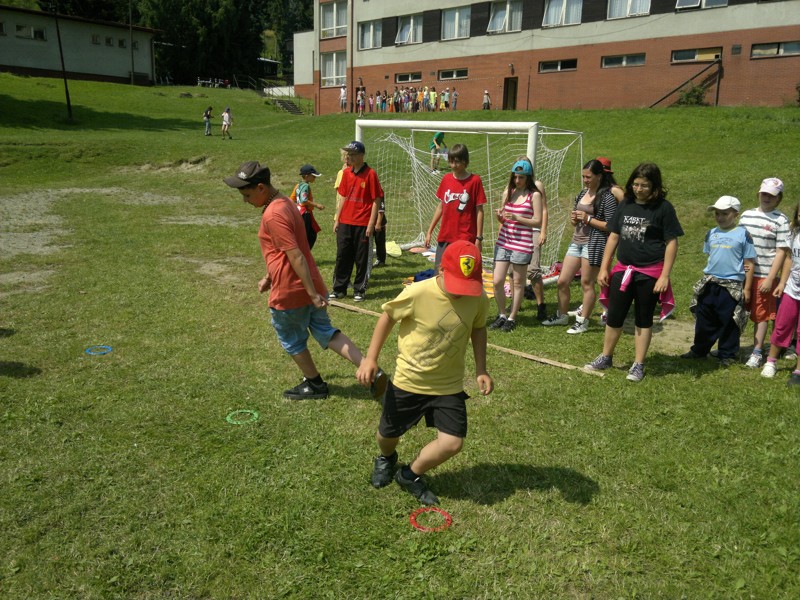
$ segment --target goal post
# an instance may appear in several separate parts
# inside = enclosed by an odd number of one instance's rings
[[[512,164],[522,156],[527,156],[533,164],[535,177],[544,184],[548,206],[547,242],[542,249],[542,267],[545,272],[560,258],[562,237],[573,198],[581,187],[580,173],[583,162],[582,133],[547,127],[535,122],[388,120],[357,119],[355,123],[355,138],[366,146],[366,161],[377,171],[386,199],[387,239],[396,241],[404,250],[422,244],[438,201],[436,194],[443,173],[450,170],[445,157],[432,165],[430,144],[436,132],[443,132],[445,146],[450,147],[457,143],[467,145],[470,157],[469,171],[481,175],[488,202],[484,209],[484,260],[491,260],[499,228],[494,212],[500,205],[503,191],[509,183]]]

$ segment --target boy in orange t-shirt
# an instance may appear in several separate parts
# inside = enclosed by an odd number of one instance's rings
[[[268,274],[258,282],[259,293],[269,292],[269,306],[273,324],[281,344],[304,375],[301,384],[283,392],[285,398],[296,400],[326,398],[329,392],[327,384],[322,378],[307,347],[309,332],[324,349],[329,348],[358,367],[363,359],[361,351],[347,336],[331,324],[327,311],[327,290],[310,250],[304,231],[304,223],[294,203],[270,184],[270,169],[253,160],[242,164],[234,175],[223,180],[228,186],[238,189],[244,201],[264,210],[258,235]],[[372,385],[373,396],[381,397],[386,385],[386,377],[382,371],[376,375]]]

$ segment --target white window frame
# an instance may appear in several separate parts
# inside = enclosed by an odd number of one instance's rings
[[[382,47],[382,20],[373,20],[371,21],[363,22],[359,24],[359,50],[368,50],[380,48]],[[367,45],[364,44],[366,33]]]
[[[464,6],[441,10],[442,11],[440,40],[466,39],[470,37],[471,6]],[[447,17],[449,14],[453,14],[453,34],[446,33]]]
[[[615,19],[627,18],[650,15],[651,0],[609,0],[608,5],[607,19],[611,20]],[[612,15],[612,10],[615,14]]]
[[[619,68],[643,66],[645,65],[646,55],[645,53],[636,53],[632,54],[624,55],[602,56],[601,60],[601,68],[607,69],[608,68]],[[608,59],[621,59],[618,64],[606,64],[611,61]],[[641,61],[637,60],[641,56]]]
[[[322,87],[340,87],[346,84],[346,51],[341,51],[329,52],[320,54],[320,79]]]
[[[708,8],[713,8],[728,7],[728,0],[676,0],[676,10],[692,9],[697,8],[705,9]]]
[[[539,61],[538,73],[553,73],[565,71],[577,71],[577,59],[562,59],[558,60]],[[543,65],[548,65],[550,64],[556,64],[556,68],[543,69]],[[564,63],[574,63],[574,66],[564,66]]]
[[[321,39],[326,39],[345,36],[347,35],[347,0],[324,3],[320,3],[320,35]]]
[[[582,0],[546,0],[543,22],[542,27],[556,27],[581,24],[582,14]],[[556,12],[558,12],[558,18],[554,17]],[[577,13],[577,20],[575,20],[575,13]]]
[[[522,18],[523,4],[521,0],[506,0],[498,2],[493,2],[491,6],[491,12],[489,22],[487,29],[487,34],[493,34],[514,32],[518,32],[522,30]]]
[[[772,58],[786,56],[796,56],[800,55],[800,40],[795,40],[795,41],[754,44],[751,47],[750,59],[757,59]],[[767,53],[757,54],[753,54],[758,48],[767,49],[767,47],[775,47],[775,53],[765,54]],[[796,50],[787,52],[785,50],[786,45],[791,45],[797,48]]]
[[[686,49],[678,50],[673,50],[671,53],[671,64],[693,63],[700,62],[711,62],[721,56],[722,52],[722,47],[709,47],[707,48]],[[685,52],[694,52],[694,58],[688,58],[676,59],[675,57],[676,53],[682,53]],[[715,56],[712,56],[712,52]]]
[[[412,72],[398,73],[395,74],[395,83],[400,84],[418,82],[422,82],[422,75],[421,71]]]
[[[468,78],[468,68],[457,68],[455,69],[443,69],[439,71],[438,76],[438,80],[443,81],[453,80],[464,79]]]
[[[395,45],[405,45],[422,43],[422,33],[423,13],[398,16],[398,24],[397,33],[395,41]]]

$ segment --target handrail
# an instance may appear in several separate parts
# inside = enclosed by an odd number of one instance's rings
[[[710,64],[690,78],[685,81],[648,107],[652,108],[660,103],[664,100],[678,91],[685,85],[691,82],[699,76],[716,65],[722,66],[722,58],[716,58]],[[719,76],[717,82],[717,88],[719,88]],[[715,106],[718,104],[715,101]]]

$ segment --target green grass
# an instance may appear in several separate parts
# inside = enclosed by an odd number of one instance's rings
[[[673,278],[680,309],[656,336],[645,381],[632,386],[618,368],[602,379],[489,351],[489,369],[497,384],[493,396],[469,400],[470,430],[464,451],[428,477],[454,522],[444,533],[424,534],[410,527],[409,515],[418,505],[395,486],[375,491],[368,485],[379,408],[353,379],[354,369],[333,354],[311,349],[334,394],[324,402],[283,401],[281,391],[297,382],[299,374],[281,350],[269,323],[266,301],[254,288],[264,269],[255,234],[259,214],[220,181],[246,159],[268,162],[279,188],[289,192],[299,165],[310,161],[325,174],[337,172],[340,145],[353,137],[353,116],[294,117],[274,112],[252,92],[193,88],[139,88],[70,81],[75,122],[67,122],[62,82],[0,75],[0,177],[0,235],[7,241],[42,235],[55,250],[50,253],[3,253],[0,264],[0,595],[5,598],[551,598],[794,598],[800,596],[800,467],[800,397],[786,388],[787,362],[773,382],[742,366],[686,365],[657,343],[672,330],[690,327],[689,292],[703,267],[702,236],[712,222],[704,208],[722,194],[734,194],[752,207],[760,179],[775,174],[788,183],[783,208],[790,212],[796,203],[800,165],[800,113],[797,109],[699,108],[653,110],[456,113],[435,118],[526,119],[585,132],[585,156],[610,155],[620,180],[642,159],[659,163],[685,229]],[[529,309],[513,335],[490,334],[490,342],[579,366],[595,356],[601,347],[601,329],[576,337],[536,325]],[[405,255],[377,273],[365,307],[374,310],[398,292],[400,278],[426,267],[417,257]],[[208,105],[234,113],[233,142],[202,136],[201,111]],[[334,322],[363,347],[369,344],[374,318],[331,308]],[[335,241],[324,230],[314,252],[327,280],[331,276]],[[432,433],[418,426],[400,442],[401,460],[409,460]],[[250,425],[230,425],[224,417],[236,408],[258,410],[261,418]],[[629,365],[633,343],[627,334],[620,342],[617,361]],[[114,347],[108,356],[88,356],[83,350],[97,343]],[[315,197],[331,203],[328,178],[316,183]],[[381,364],[393,366],[393,342],[384,351]],[[476,393],[471,373],[466,391]]]

